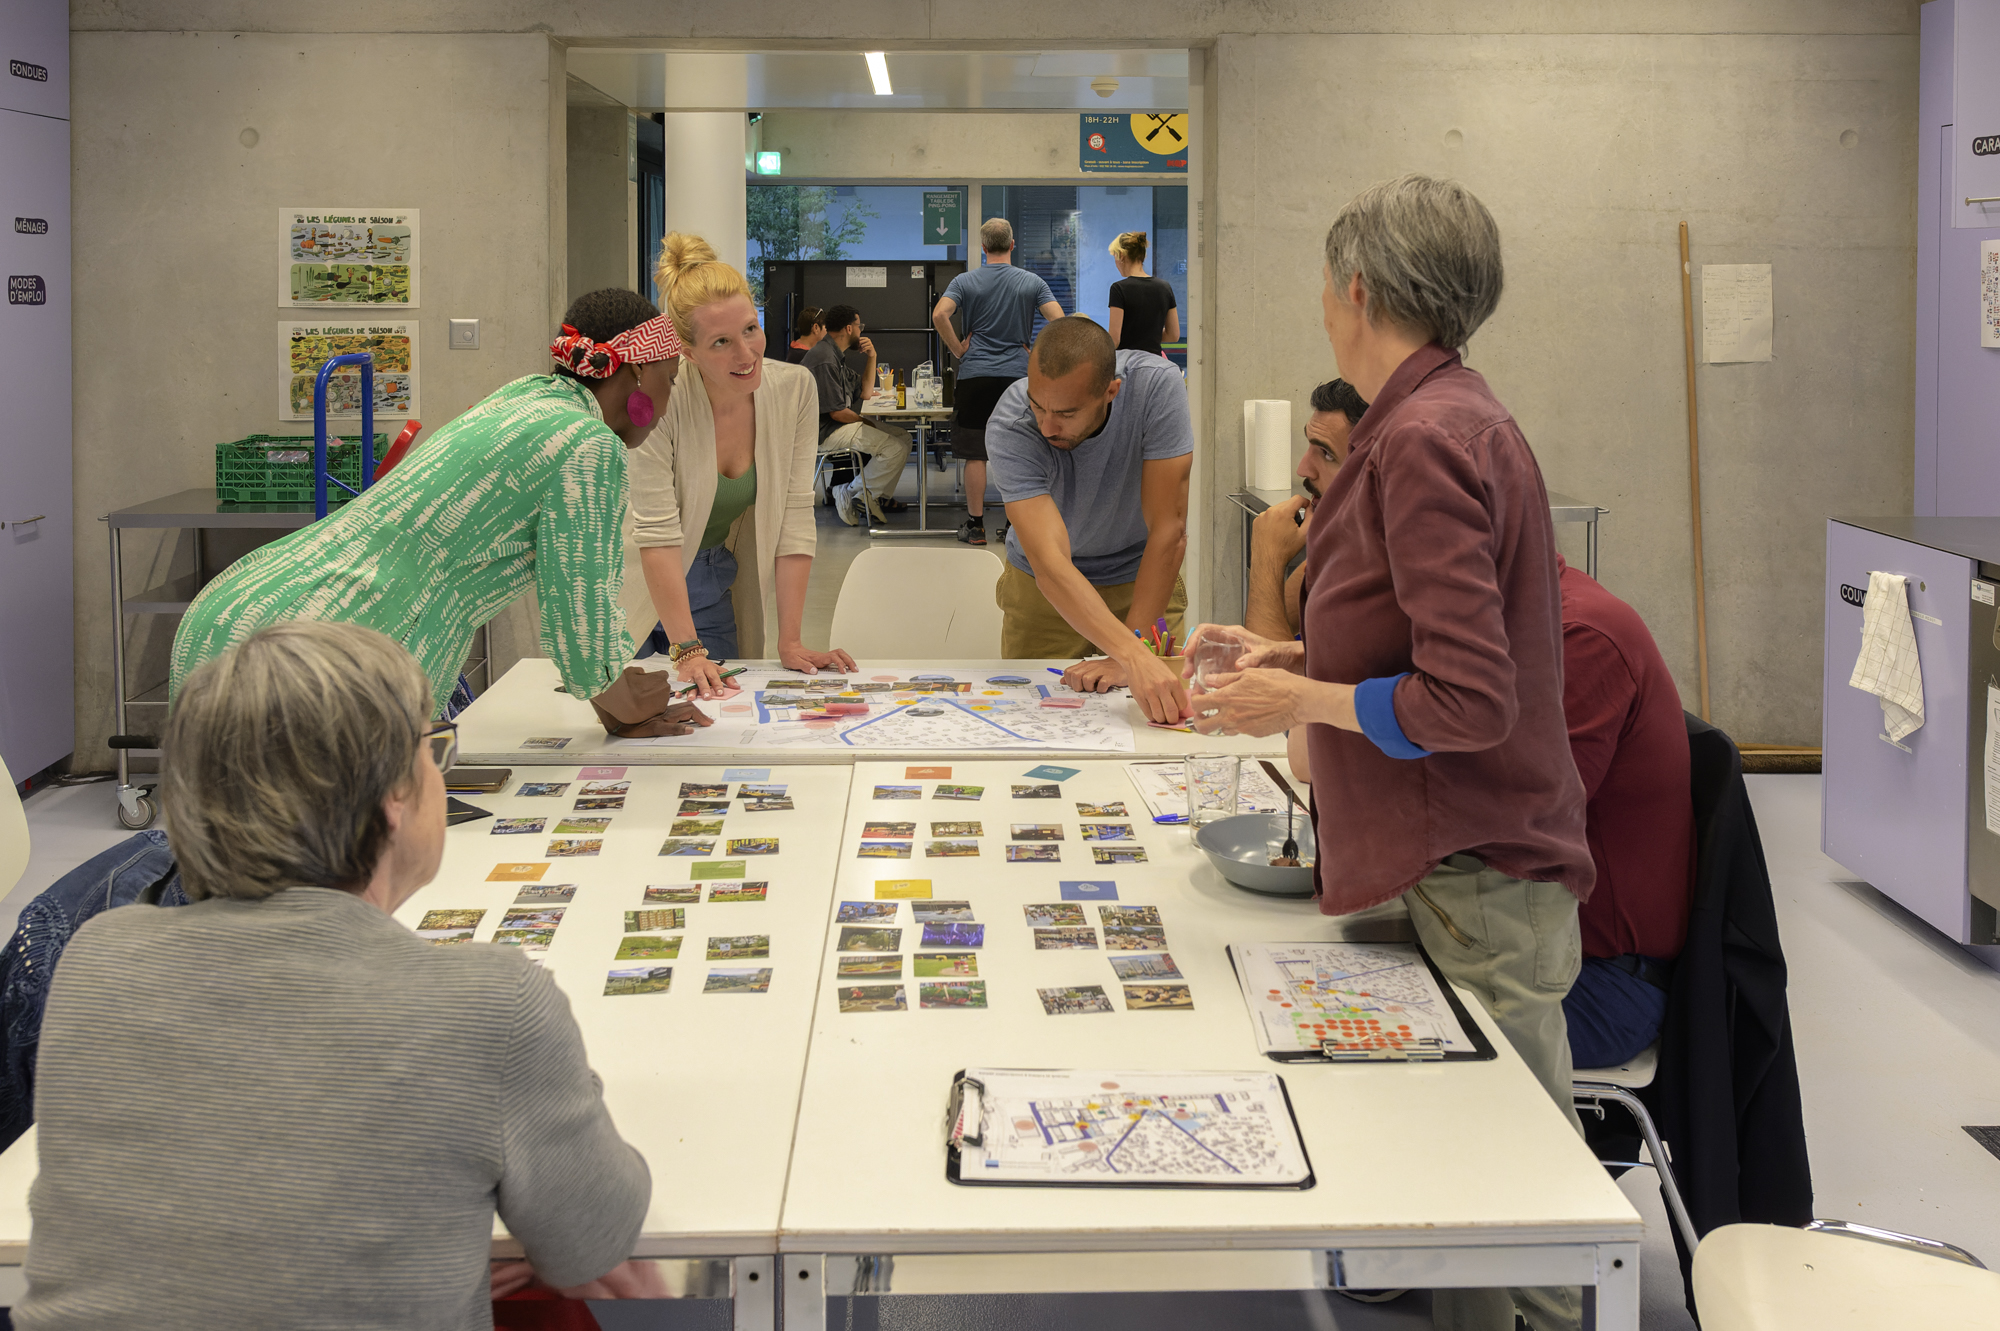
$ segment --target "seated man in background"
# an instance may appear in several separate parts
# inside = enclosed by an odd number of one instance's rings
[[[820,452],[857,451],[870,459],[852,480],[834,489],[833,502],[837,515],[849,526],[859,523],[857,499],[865,500],[868,512],[878,522],[886,521],[886,513],[902,511],[906,506],[893,498],[911,448],[907,432],[889,429],[863,419],[859,412],[866,392],[874,380],[877,361],[873,343],[863,335],[860,312],[850,304],[829,307],[822,317],[826,334],[799,362],[814,376],[820,399]],[[855,348],[865,354],[865,373],[857,377],[842,353]]]
[[[824,311],[817,307],[808,307],[801,310],[794,323],[793,336],[783,357],[788,364],[802,364],[807,353],[825,337]]]
[[[1348,452],[1350,433],[1368,407],[1357,391],[1344,380],[1337,378],[1315,386],[1310,399],[1311,410],[1304,430],[1307,446],[1296,470],[1310,498],[1294,497],[1269,508],[1252,522],[1249,590],[1243,626],[1264,637],[1279,640],[1297,637],[1301,630],[1300,589],[1304,572],[1303,562],[1287,576],[1286,571],[1304,549],[1312,509]]]
[[[986,429],[986,448],[1008,518],[1007,562],[995,593],[1003,613],[1002,656],[1012,659],[1086,656],[1094,647],[1108,659],[1081,662],[1064,675],[1073,688],[1099,690],[1127,684],[1150,720],[1172,723],[1187,715],[1187,696],[1177,673],[1135,636],[1162,618],[1179,635],[1186,598],[1179,571],[1186,544],[1186,516],[1193,438],[1184,380],[1170,361],[1142,352],[1116,352],[1107,331],[1083,315],[1051,320],[1035,342],[1026,377],[1001,394]]]
[[[1617,1066],[1658,1039],[1666,1008],[1668,979],[1685,937],[1690,906],[1695,838],[1686,723],[1674,681],[1647,627],[1635,610],[1558,556],[1563,632],[1564,706],[1571,749],[1587,798],[1586,836],[1598,878],[1592,895],[1579,912],[1584,964],[1564,1003],[1576,1068]]]

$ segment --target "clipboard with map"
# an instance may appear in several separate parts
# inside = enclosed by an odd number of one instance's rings
[[[1228,947],[1261,1052],[1278,1062],[1470,1061],[1495,1058],[1494,1048],[1435,965],[1415,943],[1367,942],[1234,943]]]
[[[948,1180],[963,1185],[1264,1189],[1307,1189],[1316,1183],[1282,1077],[1269,1073],[1118,1072],[968,1068],[955,1077],[946,1118]]]

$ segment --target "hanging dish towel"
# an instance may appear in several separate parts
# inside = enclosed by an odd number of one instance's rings
[[[1888,739],[1898,742],[1924,725],[1924,700],[1917,647],[1907,597],[1906,580],[1903,576],[1871,570],[1864,610],[1861,651],[1849,681],[1851,686],[1879,696]]]

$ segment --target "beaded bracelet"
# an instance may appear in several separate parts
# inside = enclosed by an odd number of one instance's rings
[[[687,659],[704,658],[708,655],[707,650],[698,638],[673,644],[669,651],[671,664],[677,666]]]

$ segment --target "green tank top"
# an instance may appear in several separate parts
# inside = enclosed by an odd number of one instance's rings
[[[741,514],[754,503],[757,491],[756,467],[754,461],[742,476],[732,479],[718,475],[716,493],[708,522],[698,549],[708,549],[721,545],[727,537],[730,528]]]

